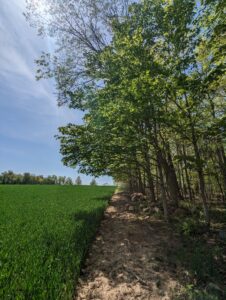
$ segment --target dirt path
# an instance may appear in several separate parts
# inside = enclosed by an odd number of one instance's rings
[[[98,234],[91,248],[78,284],[77,291],[76,300],[89,299],[103,300],[152,299],[173,299],[172,292],[180,288],[177,279],[176,265],[170,263],[168,259],[169,251],[173,251],[178,245],[178,241],[170,230],[166,226],[163,222],[154,220],[133,212],[129,212],[129,205],[130,201],[129,197],[124,194],[115,194],[112,199],[110,205],[107,209]]]

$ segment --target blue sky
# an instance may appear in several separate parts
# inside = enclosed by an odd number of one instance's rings
[[[12,170],[15,172],[22,173],[28,171],[35,174],[51,175],[52,174],[72,177],[74,179],[77,175],[76,171],[70,168],[63,166],[59,152],[59,143],[55,140],[54,136],[57,132],[57,128],[70,122],[78,123],[82,123],[82,115],[80,112],[57,107],[55,90],[53,82],[45,80],[39,81],[35,81],[35,73],[36,67],[34,60],[40,57],[41,51],[49,51],[51,47],[51,40],[38,37],[35,30],[29,26],[22,13],[25,11],[25,0],[9,0],[11,1],[0,0],[1,4],[0,15],[0,173],[7,170]],[[110,183],[113,181],[108,177],[103,177],[98,179],[98,183]],[[83,183],[89,183],[91,178],[81,175]]]

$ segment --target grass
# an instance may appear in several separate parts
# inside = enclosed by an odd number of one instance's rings
[[[0,186],[0,298],[5,300],[10,299],[18,300],[29,299],[55,299],[72,299],[74,292],[75,283],[80,271],[80,267],[89,245],[95,234],[107,203],[106,199],[110,199],[115,187],[87,187],[83,186],[79,187],[69,186]]]

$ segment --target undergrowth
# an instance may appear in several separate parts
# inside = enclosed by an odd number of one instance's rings
[[[183,205],[184,209],[189,209],[187,216],[179,217],[175,218],[173,222],[173,228],[180,234],[182,245],[178,250],[174,252],[173,257],[180,269],[182,274],[186,274],[186,276],[181,276],[181,281],[184,289],[178,298],[175,297],[176,300],[226,300],[226,268],[225,263],[226,251],[225,242],[219,238],[219,230],[226,225],[226,208],[213,208],[210,210],[211,220],[211,225],[208,229],[203,220],[203,216],[198,207],[196,207],[193,211],[189,205]]]

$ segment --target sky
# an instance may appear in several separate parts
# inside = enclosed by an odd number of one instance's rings
[[[38,37],[35,29],[30,27],[23,14],[25,10],[25,0],[0,0],[0,173],[8,170],[12,170],[16,173],[20,173],[29,172],[37,175],[41,174],[46,176],[54,174],[58,176],[69,176],[75,179],[78,175],[76,170],[63,166],[59,149],[59,143],[53,136],[58,133],[57,128],[71,122],[74,123],[82,123],[82,112],[57,107],[56,94],[53,82],[46,80],[36,81],[35,76],[36,70],[35,59],[39,58],[42,51],[51,51],[52,43],[50,39]],[[108,177],[101,177],[97,179],[98,184],[112,183],[112,179]],[[88,184],[91,180],[91,177],[80,174],[84,184]]]

